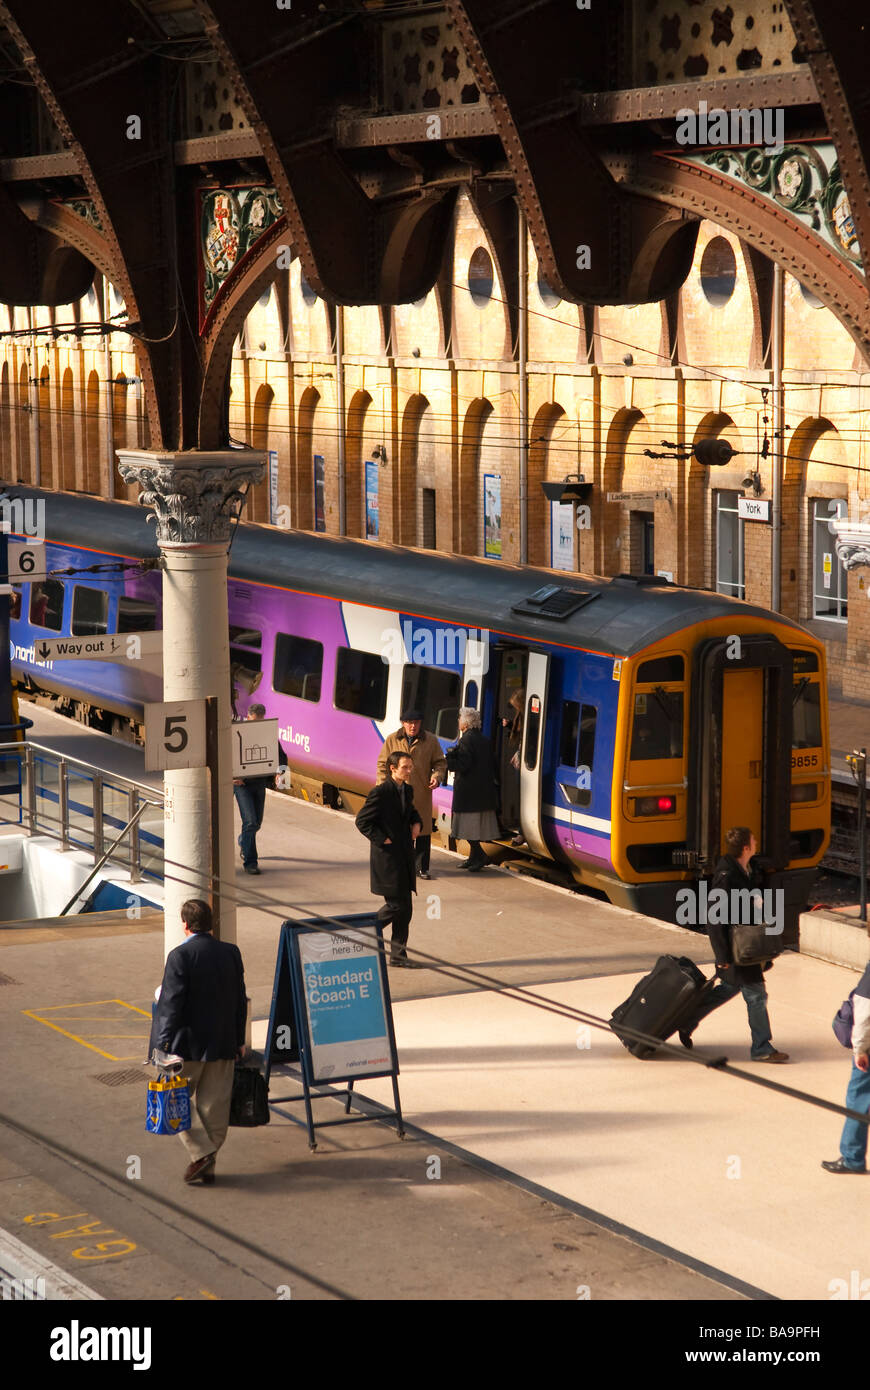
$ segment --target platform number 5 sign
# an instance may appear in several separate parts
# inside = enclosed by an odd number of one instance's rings
[[[145,704],[145,767],[147,771],[160,771],[204,767],[206,763],[205,701],[201,700],[182,701]]]

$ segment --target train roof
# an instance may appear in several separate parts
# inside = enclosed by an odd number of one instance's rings
[[[768,610],[718,593],[675,586],[664,581],[633,577],[602,578],[438,552],[411,549],[380,543],[243,523],[234,537],[230,559],[230,578],[316,594],[518,636],[528,640],[583,648],[627,658],[692,624],[739,615],[774,620],[808,636],[798,623]],[[132,557],[147,557],[158,553],[151,513],[134,503],[105,501],[88,495],[15,487],[13,496],[46,499],[46,539],[96,550],[112,549]]]

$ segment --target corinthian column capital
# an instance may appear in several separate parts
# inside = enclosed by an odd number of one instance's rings
[[[119,472],[127,483],[137,482],[142,489],[138,503],[154,509],[157,526],[157,539],[160,544],[205,544],[229,541],[233,522],[244,504],[247,488],[263,479],[265,472],[265,455],[262,451],[244,450],[164,452],[135,450],[118,450]]]
[[[870,522],[854,522],[845,518],[841,520],[835,520],[830,523],[829,529],[837,534],[836,547],[838,559],[847,571],[857,567],[870,565]]]

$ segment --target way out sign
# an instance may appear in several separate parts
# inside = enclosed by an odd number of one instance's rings
[[[145,704],[145,771],[162,771],[206,767],[206,721],[204,700],[173,701]]]

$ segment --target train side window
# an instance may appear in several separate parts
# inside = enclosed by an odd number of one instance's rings
[[[793,699],[793,729],[792,748],[799,749],[820,747],[822,743],[820,697],[820,687],[818,682],[811,682],[805,677],[801,677],[794,682]]]
[[[477,708],[478,696],[478,685],[476,681],[472,680],[467,683],[465,688],[464,707],[469,708]]]
[[[631,760],[652,760],[678,758],[683,754],[683,711],[684,699],[682,691],[668,691],[659,686],[652,690],[635,693],[634,712],[630,756]]]
[[[525,734],[524,765],[527,770],[533,771],[537,765],[538,755],[538,746],[541,718],[541,698],[532,694],[527,701],[525,721]]]
[[[157,604],[153,601],[124,595],[119,598],[117,631],[121,633],[155,631],[157,627]]]
[[[576,767],[578,739],[580,718],[580,706],[578,702],[564,700],[562,708],[562,718],[560,736],[560,748],[559,761],[562,766]]]
[[[278,632],[276,636],[274,659],[273,689],[277,692],[314,702],[319,701],[321,693],[323,654],[323,643]],[[253,654],[245,653],[245,661],[249,662]]]
[[[71,633],[77,636],[93,636],[105,634],[108,629],[108,612],[109,596],[107,591],[89,586],[75,584],[73,593]]]
[[[578,769],[587,767],[591,776],[594,763],[595,743],[598,707],[584,704],[581,711],[579,747],[579,754],[577,764]]]
[[[261,631],[248,627],[229,625],[229,640],[231,645],[237,645],[249,648],[262,649],[262,635]]]
[[[334,708],[376,720],[383,719],[386,709],[389,668],[380,655],[348,648],[339,648],[337,652],[336,676],[334,698]]]
[[[31,584],[30,621],[32,625],[56,631],[62,630],[63,622],[64,590],[63,584],[53,579],[46,579],[38,583]]]
[[[455,672],[417,665],[409,665],[404,668],[400,710],[420,709],[423,719],[423,727],[441,739],[454,741],[458,732],[458,716],[461,682],[461,675]]]

